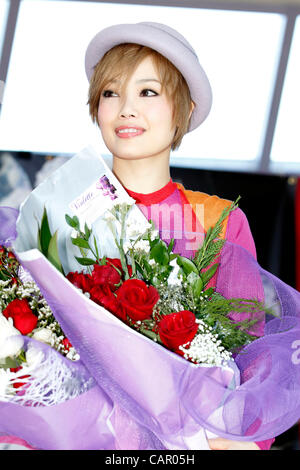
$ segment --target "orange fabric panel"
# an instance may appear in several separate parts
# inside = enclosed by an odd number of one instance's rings
[[[216,224],[222,212],[225,208],[229,207],[232,201],[220,198],[216,195],[211,196],[205,193],[196,191],[186,190],[182,184],[176,183],[178,188],[184,195],[187,200],[191,205],[196,214],[196,205],[204,204],[204,225],[205,233],[212,226]],[[220,236],[221,240],[225,238],[226,232],[227,227],[228,217],[224,221],[222,230]]]

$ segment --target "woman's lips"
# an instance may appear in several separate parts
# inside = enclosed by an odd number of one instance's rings
[[[145,133],[145,129],[138,127],[132,127],[122,126],[115,129],[115,132],[117,136],[124,139],[128,138],[132,138],[140,135],[143,134],[144,131]]]

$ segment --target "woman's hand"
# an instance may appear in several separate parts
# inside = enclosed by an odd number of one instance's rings
[[[260,450],[259,446],[253,442],[234,441],[222,438],[214,438],[208,440],[209,445],[211,450]]]

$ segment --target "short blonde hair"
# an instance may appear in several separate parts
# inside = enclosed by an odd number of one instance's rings
[[[89,113],[93,121],[98,124],[98,107],[101,94],[105,88],[111,81],[125,77],[124,86],[125,86],[130,77],[142,60],[149,56],[152,58],[162,84],[162,88],[173,105],[173,124],[176,128],[174,139],[172,143],[172,151],[179,147],[183,137],[188,130],[192,101],[189,89],[185,79],[175,66],[166,58],[156,51],[148,47],[137,44],[130,43],[126,43],[115,46],[106,53],[94,68],[94,72],[91,78],[88,96]]]

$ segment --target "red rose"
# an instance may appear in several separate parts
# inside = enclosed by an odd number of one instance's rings
[[[122,263],[121,265],[121,260],[116,258],[106,258],[107,261],[111,264],[115,266],[124,274],[123,272]],[[131,277],[132,274],[132,267],[129,265],[127,265],[128,272]]]
[[[120,311],[118,302],[116,297],[107,285],[95,285],[90,292],[91,300],[102,306],[123,320],[126,320],[126,316]]]
[[[198,329],[198,325],[195,320],[197,320],[193,312],[187,311],[180,311],[166,315],[165,315],[159,323],[158,327],[158,331],[160,338],[162,342],[167,348],[172,350],[182,355],[182,352],[178,348],[183,345],[192,340],[195,336]]]
[[[125,281],[122,285],[116,292],[118,301],[123,312],[129,316],[132,320],[136,321],[141,320],[141,321],[151,317],[155,305],[159,299],[158,291],[152,286],[148,286],[144,281],[135,279],[130,279]]]
[[[109,286],[111,290],[115,290],[117,285],[121,282],[121,276],[117,270],[113,267],[111,263],[107,263],[106,265],[101,265],[95,264],[94,269],[92,275],[93,283],[100,286],[104,285]],[[116,267],[122,272],[120,267],[118,266]]]
[[[66,276],[69,281],[78,288],[82,290],[84,292],[89,292],[93,285],[93,281],[91,275],[82,273],[78,273],[77,271],[75,272],[71,272]]]
[[[14,327],[19,330],[21,334],[26,335],[32,332],[32,330],[37,326],[38,319],[33,313],[26,299],[18,300],[20,299],[16,299],[9,303],[9,305],[2,311],[3,315],[7,318],[11,317],[13,320]]]
[[[122,267],[121,260],[117,258],[106,258],[106,264],[104,265],[95,264],[92,276],[95,285],[109,285],[112,291],[117,290],[117,285],[120,284],[121,280],[124,279],[124,272]],[[132,274],[132,266],[127,265],[128,272],[130,277]]]
[[[72,348],[72,345],[68,338],[64,338],[62,341],[62,345],[63,345],[65,350],[67,351],[71,350],[69,349]]]
[[[114,266],[120,270],[122,273],[122,267],[121,260],[117,258],[106,258],[106,262]]]

